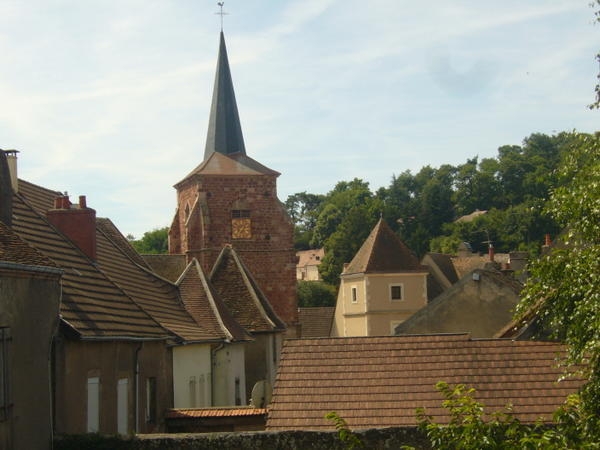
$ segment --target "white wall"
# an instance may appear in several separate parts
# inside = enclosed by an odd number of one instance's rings
[[[213,395],[213,406],[233,406],[237,404],[242,405],[247,405],[246,390],[245,366],[244,357],[245,359],[244,344],[229,344],[215,352],[213,363],[214,370],[213,377],[214,384]]]
[[[211,348],[209,344],[192,344],[178,346],[173,348],[173,372],[174,408],[182,408],[207,407],[212,405],[212,401]]]

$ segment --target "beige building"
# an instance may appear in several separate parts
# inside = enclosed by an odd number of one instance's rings
[[[396,327],[418,310],[427,304],[427,279],[428,269],[420,264],[417,258],[390,228],[382,218],[374,228],[353,259],[342,272],[331,336],[375,336],[392,335]]]
[[[296,254],[298,261],[296,268],[296,276],[297,280],[310,281],[322,281],[318,268],[324,256],[324,248],[317,249],[305,250],[296,252]]]

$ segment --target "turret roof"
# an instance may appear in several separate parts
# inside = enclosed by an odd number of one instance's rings
[[[380,219],[350,263],[342,274],[381,272],[379,273],[391,273],[413,271],[428,271],[427,267],[421,265],[418,259],[412,252],[389,227],[383,219]]]
[[[221,30],[219,53],[215,78],[214,87],[204,157],[205,161],[212,153],[216,152],[228,155],[239,153],[245,155],[245,148],[232,80],[223,32]]]

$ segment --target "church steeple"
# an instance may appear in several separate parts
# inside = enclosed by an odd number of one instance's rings
[[[220,45],[209,121],[204,160],[208,159],[212,153],[217,152],[227,155],[239,153],[246,155],[245,148],[229,65],[223,31],[220,31]]]

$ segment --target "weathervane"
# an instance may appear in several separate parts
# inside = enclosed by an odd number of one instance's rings
[[[220,8],[220,11],[215,13],[216,15],[220,15],[221,17],[221,33],[223,30],[223,16],[229,14],[225,12],[224,13],[223,8],[224,2],[217,2],[217,4]]]

